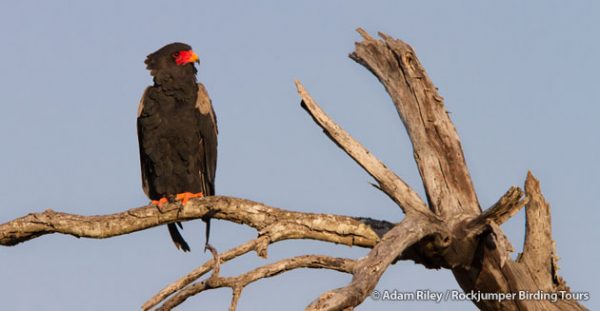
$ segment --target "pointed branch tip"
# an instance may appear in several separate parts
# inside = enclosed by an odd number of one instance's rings
[[[382,32],[378,32],[378,36],[383,39],[385,40],[390,39],[394,39],[392,38],[388,35]]]
[[[363,39],[368,41],[371,40],[375,40],[362,28],[360,27],[355,30],[363,37]]]
[[[298,93],[300,93],[304,92],[304,87],[300,81],[301,80],[294,80],[295,85],[297,89]]]

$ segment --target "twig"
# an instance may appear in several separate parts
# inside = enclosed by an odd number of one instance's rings
[[[170,295],[180,290],[193,282],[211,270],[215,266],[215,262],[213,258],[178,280],[167,286],[158,293],[143,304],[142,310],[148,310],[155,306]],[[220,259],[222,263],[238,257],[254,250],[267,238],[269,237],[265,236],[247,242],[223,253],[219,255]]]
[[[220,256],[217,250],[211,245],[207,243],[204,247],[209,250],[213,256],[213,260],[212,260],[214,264],[212,268],[212,273],[209,279],[209,281],[219,278],[221,261]]]
[[[300,225],[292,225],[284,223],[278,223],[262,230],[258,238],[247,242],[223,253],[219,254],[221,264],[226,262],[252,251],[256,251],[259,256],[266,257],[267,249],[268,245],[279,241],[297,238],[309,238],[313,233],[307,227]],[[161,302],[174,293],[184,288],[211,270],[214,266],[214,260],[211,259],[178,280],[167,286],[158,293],[143,304],[142,310],[148,310]],[[368,218],[359,218],[358,220],[370,226],[376,226],[372,229],[377,233],[388,232],[393,226],[393,224]]]
[[[263,266],[236,277],[219,277],[194,284],[180,291],[175,295],[169,299],[161,306],[157,310],[165,311],[170,310],[183,302],[190,297],[206,290],[215,288],[228,287],[233,289],[233,296],[230,310],[234,310],[238,299],[242,289],[249,284],[258,280],[274,276],[287,271],[300,268],[323,268],[348,273],[352,273],[356,262],[350,259],[316,255],[305,255],[278,261],[274,263]]]

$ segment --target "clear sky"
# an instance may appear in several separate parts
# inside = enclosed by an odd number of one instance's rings
[[[183,41],[193,46],[202,60],[198,79],[205,84],[214,104],[220,125],[217,193],[251,199],[290,210],[362,216],[398,221],[403,214],[387,197],[369,185],[371,178],[325,136],[300,107],[293,80],[300,79],[318,102],[337,121],[423,195],[407,135],[385,90],[370,73],[346,57],[360,38],[354,29],[360,26],[373,34],[380,30],[410,43],[442,95],[461,136],[465,153],[482,207],[491,206],[511,185],[522,185],[529,168],[541,180],[542,188],[552,207],[553,232],[560,258],[560,273],[574,290],[593,294],[586,306],[598,309],[599,215],[597,204],[600,170],[598,75],[600,68],[600,6],[594,1],[515,1],[492,2],[468,1],[214,1],[104,1],[91,4],[83,1],[9,1],[0,7],[0,151],[0,196],[2,200],[0,223],[46,209],[89,215],[119,212],[148,203],[141,187],[135,120],[138,101],[151,79],[143,63],[146,55],[170,42]],[[12,248],[0,248],[0,310],[135,310],[157,291],[211,257],[202,251],[204,223],[197,221],[185,223],[184,235],[193,249],[187,255],[174,249],[165,226],[106,240],[76,239],[70,236],[48,235]],[[323,270],[298,270],[250,285],[242,295],[238,310],[300,310],[322,292],[346,285],[351,276]],[[270,246],[268,261],[248,255],[223,267],[222,275],[233,275],[281,258],[310,253],[360,258],[369,250],[309,241],[287,241]],[[388,268],[377,289],[446,291],[459,288],[449,271],[431,271],[407,261]],[[442,306],[432,302],[378,302],[367,299],[359,310],[456,310],[475,309],[469,302],[450,302]],[[253,230],[223,221],[213,221],[212,243],[222,251],[257,236]],[[230,289],[206,292],[187,301],[179,310],[225,310],[229,304]],[[518,253],[523,241],[524,218],[522,213],[503,226]]]

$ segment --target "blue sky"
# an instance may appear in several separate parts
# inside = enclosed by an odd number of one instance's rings
[[[206,85],[218,115],[220,131],[217,188],[219,194],[247,198],[290,210],[362,216],[398,221],[403,216],[393,202],[369,185],[370,177],[323,135],[301,108],[292,80],[299,79],[328,113],[422,195],[423,192],[409,141],[389,98],[375,77],[346,57],[360,38],[354,29],[360,26],[373,34],[380,30],[410,43],[440,91],[461,137],[465,153],[482,207],[487,208],[512,185],[522,185],[528,168],[541,180],[543,190],[552,207],[553,232],[560,258],[561,273],[573,290],[593,293],[587,307],[599,307],[596,299],[599,253],[597,248],[598,226],[597,192],[600,187],[599,103],[597,93],[600,47],[600,6],[595,2],[533,1],[525,2],[428,1],[412,2],[308,1],[292,3],[281,1],[102,1],[94,4],[80,1],[15,1],[3,4],[0,13],[0,108],[0,171],[1,223],[46,208],[85,215],[114,213],[148,203],[141,189],[135,119],[138,100],[151,79],[143,64],[146,55],[168,43],[181,40],[193,46],[202,60],[198,78]],[[188,255],[175,250],[164,227],[104,240],[93,240],[54,235],[42,237],[16,247],[0,248],[0,310],[136,310],[149,296],[210,258],[202,250],[204,224],[199,221],[185,223],[184,234],[193,249]],[[238,310],[301,309],[325,290],[345,285],[351,277],[330,271],[298,270],[253,284],[244,291]],[[309,253],[359,258],[369,250],[309,241],[286,241],[270,246],[268,261],[250,254],[223,267],[223,275],[233,275],[282,258]],[[377,289],[446,291],[459,288],[449,271],[431,271],[407,261],[388,268]],[[213,221],[212,240],[220,251],[256,237],[253,230],[222,221]],[[359,310],[437,309],[475,309],[469,302],[451,302],[442,306],[431,302],[378,302],[367,300]],[[225,310],[230,301],[229,289],[210,291],[187,301],[180,310]],[[503,226],[518,253],[523,241],[524,219],[522,212]]]

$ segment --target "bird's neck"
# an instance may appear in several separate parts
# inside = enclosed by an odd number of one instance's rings
[[[193,65],[188,66],[169,68],[157,71],[153,78],[155,86],[160,86],[166,89],[174,89],[187,86],[196,84],[196,70]]]
[[[180,78],[174,79],[173,78],[166,80],[160,81],[156,81],[157,79],[155,76],[155,87],[159,88],[167,95],[172,97],[176,99],[175,103],[191,103],[191,104],[195,103],[198,90],[197,81],[193,75],[184,79]]]

